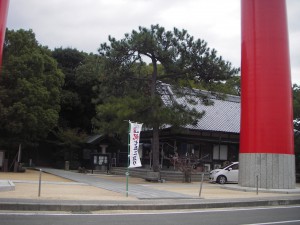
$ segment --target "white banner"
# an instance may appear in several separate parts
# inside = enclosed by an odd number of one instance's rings
[[[133,123],[129,121],[130,127],[130,156],[129,154],[130,159],[130,163],[129,168],[138,167],[142,167],[139,154],[138,149],[139,151],[139,145],[140,135],[141,129],[143,124]]]

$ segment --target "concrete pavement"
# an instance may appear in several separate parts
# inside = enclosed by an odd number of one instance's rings
[[[42,168],[43,172],[49,173],[61,177],[77,182],[85,183],[89,185],[107,190],[119,193],[126,194],[125,181],[114,181],[98,177],[96,178],[93,176],[88,176],[85,174],[80,173],[76,173],[68,171],[53,169],[46,168]],[[190,199],[194,198],[193,196],[171,191],[154,189],[144,185],[136,184],[130,184],[128,192],[130,196],[133,196],[139,199]]]
[[[4,173],[0,173],[0,180],[12,180],[15,186],[15,190],[11,191],[0,192],[0,210],[67,211],[86,211],[109,210],[148,210],[177,209],[193,209],[206,208],[229,207],[262,206],[277,205],[300,204],[300,186],[292,192],[280,192],[274,193],[270,189],[268,194],[260,190],[257,196],[255,190],[245,189],[241,189],[237,184],[222,185],[207,183],[203,183],[201,197],[199,197],[200,186],[199,182],[189,184],[172,182],[158,183],[145,182],[144,180],[136,178],[129,178],[129,197],[126,197],[126,181],[125,176],[118,176],[102,174],[92,175],[84,174],[68,171],[43,168],[43,172],[42,191],[40,198],[37,196],[38,184],[38,172],[29,170],[22,174]]]

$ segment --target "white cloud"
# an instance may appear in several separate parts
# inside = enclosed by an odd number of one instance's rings
[[[207,41],[210,48],[215,48],[224,59],[232,62],[235,67],[240,67],[240,0],[150,0],[48,0],[10,0],[9,14],[7,22],[8,28],[13,29],[32,29],[35,33],[38,41],[43,45],[47,45],[52,49],[56,47],[71,47],[88,52],[96,52],[101,43],[106,42],[108,35],[118,38],[124,37],[124,34],[132,31],[140,26],[148,27],[152,24],[159,24],[169,30],[175,27],[181,29],[185,29],[193,36]],[[300,0],[286,0],[288,12],[289,20],[291,63],[292,78],[294,82],[300,83],[300,59],[299,33],[300,25]]]
[[[300,1],[298,0],[287,0],[287,13],[288,17],[289,39],[290,53],[291,59],[290,57],[291,66],[292,82],[295,83],[300,84],[300,41],[299,43],[300,37],[300,22],[299,24],[300,18]]]

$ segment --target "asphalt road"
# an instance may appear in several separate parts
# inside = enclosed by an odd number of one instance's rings
[[[192,211],[153,212],[133,213],[118,213],[96,214],[58,214],[36,213],[0,212],[0,225],[73,225],[142,225],[151,225],[155,224],[160,225],[181,225],[185,224],[190,225],[247,225],[261,224],[265,225],[278,224],[284,224],[293,225],[300,224],[300,206],[288,206],[284,207],[275,207],[253,208],[231,208],[210,210]]]

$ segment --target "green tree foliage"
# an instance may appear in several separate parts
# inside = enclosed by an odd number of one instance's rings
[[[193,122],[201,117],[201,114],[182,105],[174,103],[172,107],[166,108],[162,102],[159,93],[159,84],[158,80],[177,86],[191,86],[190,83],[211,83],[222,80],[227,80],[239,71],[231,67],[230,63],[223,60],[222,57],[218,57],[216,51],[207,47],[207,43],[201,39],[194,40],[194,38],[188,34],[186,30],[181,31],[175,28],[173,31],[168,31],[156,24],[149,29],[140,26],[138,31],[134,30],[129,34],[125,34],[125,38],[118,40],[109,36],[109,44],[105,43],[100,46],[99,53],[104,57],[105,63],[105,74],[98,88],[99,95],[97,99],[98,103],[102,103],[97,106],[97,115],[94,121],[95,125],[102,131],[111,132],[117,132],[121,130],[125,130],[126,124],[123,120],[133,120],[142,122],[148,127],[153,128],[153,140],[152,144],[153,158],[153,167],[155,171],[159,170],[159,128],[164,124],[170,124],[178,126]],[[185,91],[180,95],[196,94],[194,93]],[[146,59],[151,63],[146,67]],[[178,95],[181,89],[177,89]]]
[[[300,150],[299,152],[300,146],[300,86],[295,84],[293,86],[293,109],[294,115],[293,117],[294,121],[295,139],[295,153],[298,154],[297,157],[298,165],[300,162]]]
[[[95,107],[91,100],[95,97],[93,87],[98,81],[101,69],[100,64],[100,60],[98,56],[91,54],[89,55],[83,52],[79,52],[77,49],[65,48],[67,49],[58,48],[53,51],[53,56],[58,62],[59,66],[65,75],[65,82],[63,86],[61,101],[60,123],[59,125],[64,129],[70,128],[73,129],[81,129],[88,133],[91,132],[91,119],[95,114]]]
[[[52,150],[52,156],[55,160],[56,162],[55,164],[60,167],[64,165],[65,160],[70,162],[70,168],[73,169],[78,169],[78,168],[81,164],[82,149],[84,145],[84,141],[86,140],[87,136],[86,132],[81,132],[77,129],[73,129],[67,128],[63,129],[60,128],[53,130],[49,136],[53,136],[55,139],[55,141],[46,143],[48,145],[46,146],[51,146]]]
[[[76,75],[75,84],[77,88],[77,92],[80,97],[81,103],[79,109],[78,107],[78,112],[80,119],[79,127],[84,131],[88,133],[93,132],[92,122],[92,118],[96,115],[95,106],[95,102],[92,100],[96,98],[96,93],[93,87],[98,83],[101,78],[102,70],[102,62],[98,55],[90,54],[85,59],[83,63],[78,67],[76,71]]]
[[[298,130],[300,130],[300,124],[299,126],[300,120],[300,86],[296,84],[294,84],[293,87],[293,105],[294,115],[293,117],[296,123],[295,128]]]
[[[4,46],[4,53],[2,73],[0,79],[0,131],[2,143],[6,143],[10,140],[14,140],[26,142],[32,142],[45,137],[52,128],[56,126],[59,117],[60,103],[60,93],[64,78],[62,72],[58,69],[56,61],[52,58],[51,53],[47,48],[42,46],[36,41],[34,33],[30,30],[27,31],[23,30],[7,30]]]

